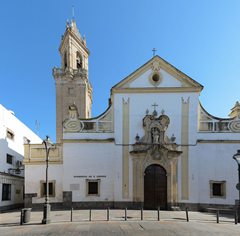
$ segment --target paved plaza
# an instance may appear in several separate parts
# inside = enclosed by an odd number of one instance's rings
[[[186,212],[163,211],[160,212],[160,221],[158,221],[158,216],[157,211],[144,211],[143,220],[141,220],[141,211],[133,210],[127,210],[127,220],[125,220],[125,210],[110,210],[109,222],[107,219],[107,210],[91,210],[91,221],[89,221],[89,210],[73,210],[73,220],[71,223],[71,211],[51,211],[51,224],[43,225],[41,223],[43,215],[42,211],[37,211],[31,212],[30,222],[20,225],[20,209],[12,211],[2,212],[0,216],[0,235],[3,236],[7,235],[11,236],[30,235],[40,236],[41,235],[53,236],[60,235],[108,236],[112,235],[121,236],[125,235],[132,236],[138,235],[144,236],[155,235],[178,236],[193,236],[198,235],[203,236],[214,235],[223,236],[231,236],[240,235],[240,224],[235,225],[234,220],[234,215],[224,215],[220,214],[219,223],[216,223],[216,214],[212,213],[193,212],[189,212],[189,223],[186,219]]]

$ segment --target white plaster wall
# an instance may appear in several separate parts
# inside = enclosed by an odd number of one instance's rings
[[[79,190],[72,190],[73,202],[86,201],[114,201],[114,181],[113,177],[114,169],[114,143],[63,143],[63,149],[64,167],[63,174],[64,176],[63,191],[70,191],[70,184],[79,184]],[[86,179],[100,179],[100,196],[86,196]],[[73,177],[75,176],[88,176],[86,177]],[[107,176],[105,177],[98,177],[100,176]]]
[[[203,203],[226,204],[235,204],[235,199],[238,199],[238,192],[235,186],[238,182],[238,173],[237,169],[238,167],[232,156],[236,153],[239,148],[239,144],[209,143],[211,144],[203,143],[197,145],[198,170],[199,180],[198,185],[199,193],[199,202]],[[209,180],[220,181],[226,181],[226,199],[218,198],[210,198],[210,189]]]
[[[7,177],[9,176],[0,175],[0,196],[2,196],[2,188],[3,183],[10,184],[11,184],[11,200],[6,200],[2,201],[2,197],[1,198],[0,207],[13,205],[15,204],[22,203],[23,201],[23,195],[24,179],[20,179],[13,176]],[[20,193],[18,194],[17,195],[16,190],[20,190]]]
[[[130,83],[130,88],[137,88],[150,87],[154,87],[149,81],[148,79],[149,75],[153,72],[151,68],[141,75],[136,79]],[[162,81],[157,87],[181,87],[181,82],[171,75],[167,73],[167,72],[162,69],[160,69],[160,73],[161,72],[163,76],[163,80]]]
[[[24,153],[24,136],[32,142],[30,143],[40,143],[43,141],[39,137],[26,126],[19,120],[10,111],[5,108],[0,104],[0,172],[8,173],[8,169],[11,168],[16,169],[16,160],[23,161]],[[0,187],[2,192],[2,184],[7,183],[11,184],[11,201],[2,201],[2,198],[0,198],[0,206],[4,206],[11,205],[19,203],[23,203],[23,190],[24,180],[19,182],[17,179],[13,181],[12,180],[13,177],[1,175],[0,182]],[[12,140],[6,137],[6,130],[9,129],[14,132],[14,139]],[[9,165],[6,161],[6,155],[9,154],[13,156],[13,163]],[[24,177],[24,172],[26,171],[22,170],[20,175],[15,175]],[[16,190],[20,190],[20,194],[16,194]],[[23,165],[20,169],[24,169]],[[15,172],[10,172],[13,174]]]
[[[63,139],[70,139],[77,140],[81,139],[79,140],[88,139],[105,139],[114,138],[114,134],[112,133],[105,133],[101,132],[97,133],[86,133],[82,132],[76,133],[72,133],[68,132],[70,133],[63,133]]]
[[[46,165],[27,165],[25,166],[26,170],[26,174],[25,179],[26,177],[27,181],[25,184],[25,192],[26,194],[33,193],[37,193],[37,197],[33,197],[33,203],[41,203],[45,202],[45,198],[41,198],[40,187],[40,180],[46,181]],[[55,183],[55,197],[50,197],[50,202],[62,202],[62,195],[63,187],[62,189],[63,181],[63,168],[62,164],[50,164],[49,166],[48,177],[49,181],[53,180],[57,181]]]
[[[8,173],[8,169],[11,168],[15,168],[15,164],[17,160],[18,160],[22,161],[24,156],[24,143],[23,139],[24,137],[28,138],[31,142],[32,143],[41,143],[42,141],[38,136],[27,127],[19,120],[0,104],[0,171]],[[15,157],[12,165],[7,163],[6,162],[6,155],[7,153]],[[12,140],[6,137],[6,132],[7,128],[14,132],[14,139]],[[23,170],[20,176],[24,176],[24,172]]]
[[[175,142],[181,145],[181,129],[182,97],[186,101],[189,97],[189,144],[196,144],[198,109],[198,93],[168,93],[140,94],[135,93],[133,94],[114,94],[114,119],[115,141],[118,145],[122,144],[122,109],[123,97],[126,102],[129,98],[130,119],[129,130],[129,143],[132,144],[136,143],[135,139],[137,132],[141,139],[144,134],[142,123],[143,118],[146,114],[146,109],[148,109],[151,115],[154,109],[152,105],[155,103],[158,105],[156,108],[159,117],[163,108],[165,113],[170,119],[170,123],[166,133],[170,139],[173,133],[176,138]],[[132,201],[132,185],[133,181],[132,176],[132,160],[130,156],[129,161],[129,171],[130,199],[123,199],[121,191],[122,189],[122,146],[117,146],[115,149],[115,171],[116,169],[115,178],[115,201]],[[196,156],[196,152],[194,149],[190,149],[189,156],[189,162],[192,166],[189,170],[189,177],[193,178],[189,182],[189,186],[192,191],[190,194],[190,199],[193,203],[197,198],[197,187],[196,185],[197,177],[195,173],[197,169]],[[178,179],[179,183],[178,188],[179,192],[179,196],[181,196],[181,160],[179,157],[178,174]],[[131,145],[128,149],[132,150]],[[182,150],[180,146],[178,150]]]
[[[227,132],[198,132],[197,135],[197,139],[204,140],[239,140],[239,135],[240,137],[239,133]],[[235,149],[233,154],[237,153]]]

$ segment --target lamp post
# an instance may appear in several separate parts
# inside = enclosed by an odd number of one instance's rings
[[[240,223],[240,149],[236,151],[238,152],[237,153],[233,155],[233,159],[237,162],[238,166],[238,182],[237,186],[236,186],[239,192],[239,196],[238,209],[238,223]]]
[[[42,224],[49,224],[51,221],[50,217],[50,213],[51,207],[49,203],[49,192],[48,175],[49,157],[49,153],[50,149],[53,145],[53,142],[50,141],[50,136],[46,135],[46,140],[43,140],[43,144],[45,145],[46,153],[46,195],[44,207]]]

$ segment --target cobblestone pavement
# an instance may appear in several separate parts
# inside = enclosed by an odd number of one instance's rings
[[[186,221],[186,212],[162,211],[160,213],[160,221],[158,221],[157,211],[144,211],[143,219],[141,222],[141,212],[134,210],[128,210],[127,215],[127,220],[125,221],[125,210],[110,210],[110,218],[107,222],[107,210],[92,210],[91,215],[91,221],[89,221],[89,210],[73,210],[73,222],[71,222],[71,211],[51,211],[51,224],[45,225],[41,224],[43,213],[41,212],[31,212],[30,222],[20,225],[20,210],[4,212],[0,214],[0,235],[3,236],[7,235],[11,236],[30,235],[38,236],[43,235],[49,236],[62,235],[71,236],[75,235],[94,236],[121,236],[125,235],[130,236],[147,236],[151,235],[154,236],[158,235],[171,236],[193,236],[197,235],[202,236],[235,236],[240,235],[240,224],[235,225],[233,215],[221,215],[220,213],[219,223],[216,223],[216,214],[197,212],[189,212],[189,222]]]

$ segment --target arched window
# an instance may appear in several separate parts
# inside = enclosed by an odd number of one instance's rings
[[[65,52],[64,55],[64,68],[67,68],[67,52]]]
[[[76,55],[76,65],[77,69],[82,69],[82,58],[79,52],[77,52]]]

